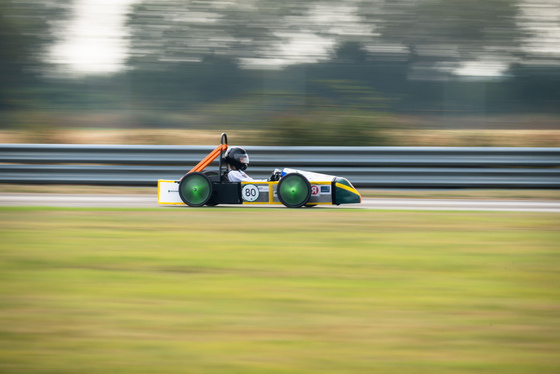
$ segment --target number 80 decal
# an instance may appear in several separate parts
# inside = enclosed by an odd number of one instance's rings
[[[246,184],[248,185],[243,185],[241,191],[242,198],[243,200],[248,202],[252,202],[256,201],[259,197],[260,193],[258,187],[252,184]]]

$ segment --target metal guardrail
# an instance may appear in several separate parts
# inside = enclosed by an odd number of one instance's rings
[[[560,188],[560,148],[407,147],[266,147],[246,146],[251,158],[250,175],[256,178],[267,178],[275,168],[289,167],[346,177],[357,187],[368,188]],[[0,144],[0,183],[37,184],[66,184],[155,186],[158,179],[177,180],[215,148],[211,146],[155,146]],[[209,168],[217,168],[216,160]]]

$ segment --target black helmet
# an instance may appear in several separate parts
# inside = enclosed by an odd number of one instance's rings
[[[225,155],[225,160],[229,165],[233,166],[237,169],[242,171],[246,170],[249,163],[249,157],[247,153],[243,148],[239,147],[233,147],[228,149]]]

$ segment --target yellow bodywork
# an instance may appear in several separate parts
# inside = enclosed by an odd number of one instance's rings
[[[357,190],[348,186],[337,182],[333,183],[330,181],[312,181],[310,184],[314,192],[311,196],[306,205],[332,205],[333,201],[332,194],[339,189],[351,194],[361,201],[361,196]],[[241,204],[248,205],[282,205],[276,193],[278,181],[253,181],[249,182],[240,182],[242,192],[245,186],[252,185],[256,186],[259,192],[258,196],[252,201],[241,198]],[[163,180],[158,180],[158,204],[171,205],[184,205],[184,202],[180,198],[178,190],[179,184],[177,181]],[[317,185],[317,189],[312,187]]]

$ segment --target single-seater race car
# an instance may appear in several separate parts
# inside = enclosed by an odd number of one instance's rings
[[[289,208],[309,207],[320,205],[335,205],[357,203],[361,203],[361,195],[346,178],[287,168],[281,170],[277,169],[273,172],[269,180],[262,180],[235,182],[230,182],[227,177],[228,171],[227,165],[223,173],[223,156],[227,149],[227,135],[222,133],[220,145],[201,161],[178,181],[158,180],[158,204],[186,205],[195,207],[202,206],[214,206],[220,204],[282,204]],[[219,167],[217,172],[203,170],[219,155]]]

